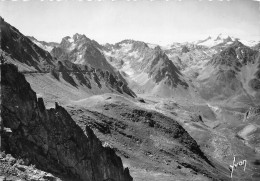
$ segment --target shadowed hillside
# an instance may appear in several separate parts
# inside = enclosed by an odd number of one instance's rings
[[[9,128],[12,131],[3,135],[3,148],[7,153],[11,153],[14,157],[19,158],[27,159],[30,164],[35,164],[37,168],[56,174],[60,175],[66,178],[85,180],[97,180],[95,181],[107,180],[128,181],[132,180],[128,170],[123,168],[122,161],[111,148],[104,148],[99,140],[88,126],[84,127],[84,133],[76,124],[65,109],[56,103],[54,108],[46,109],[42,98],[37,98],[35,92],[31,89],[30,85],[25,79],[24,75],[22,75],[14,65],[4,63],[1,67],[1,83],[2,87],[1,94],[2,102],[1,109],[1,113],[3,121],[3,127]]]

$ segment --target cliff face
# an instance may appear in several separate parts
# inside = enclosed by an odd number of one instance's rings
[[[55,108],[46,109],[42,98],[37,99],[36,94],[31,88],[29,83],[25,79],[24,75],[22,75],[14,65],[4,63],[1,67],[1,82],[2,88],[1,92],[2,102],[2,117],[4,127],[10,128],[12,132],[3,137],[3,145],[5,150],[15,156],[28,159],[30,163],[34,164],[39,168],[43,170],[76,179],[91,181],[102,181],[107,180],[124,181],[128,181],[132,180],[128,168],[124,169],[121,160],[112,149],[102,147],[100,140],[96,137],[91,129],[87,125],[85,129],[85,135],[82,130],[73,120],[65,109],[56,103]]]

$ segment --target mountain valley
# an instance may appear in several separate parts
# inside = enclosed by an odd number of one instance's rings
[[[260,179],[260,58],[259,41],[245,41],[222,34],[193,42],[173,43],[167,47],[129,39],[113,44],[101,44],[79,33],[62,38],[61,43],[41,41],[31,36],[27,36],[1,18],[1,118],[1,136],[2,140],[1,155],[9,154],[17,160],[25,160],[25,166],[10,164],[4,156],[0,156],[0,175],[7,180],[32,180],[31,171],[25,171],[35,164],[35,172],[46,176],[38,176],[38,180],[69,180],[126,181],[130,180],[143,181],[195,180],[200,181],[217,180],[249,180],[256,181]],[[230,177],[230,167],[236,155],[236,161],[247,160],[246,171],[241,166],[234,170],[232,179]],[[6,171],[7,166],[17,171],[11,172]],[[21,166],[24,171],[19,170]]]

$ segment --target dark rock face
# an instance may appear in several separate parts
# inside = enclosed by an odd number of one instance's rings
[[[65,109],[56,103],[55,108],[46,109],[42,98],[37,99],[36,94],[31,88],[29,83],[25,79],[24,75],[22,75],[14,65],[8,64],[1,64],[2,104],[2,117],[4,127],[10,128],[12,132],[3,138],[3,145],[5,150],[15,156],[28,159],[31,163],[36,165],[40,169],[56,174],[65,176],[76,179],[91,181],[102,181],[107,180],[124,181],[128,181],[132,180],[128,168],[124,169],[121,160],[111,148],[104,148],[99,140],[87,125],[85,129],[85,135],[82,130],[73,120]]]
[[[171,87],[177,87],[177,85],[181,85],[185,88],[189,87],[188,86],[188,85],[185,81],[181,79],[182,74],[181,73],[173,63],[169,59],[165,53],[158,47],[155,47],[155,52],[152,57],[147,64],[146,71],[148,72],[149,76],[153,78],[153,80],[157,83],[162,82],[160,81],[165,80],[165,84],[166,84]]]
[[[41,49],[28,38],[22,34],[17,29],[6,22],[0,17],[1,37],[0,41],[1,47],[2,50],[8,54],[10,54],[12,58],[13,58],[22,63],[24,63],[35,68],[38,71],[49,71],[53,66],[52,58],[50,54],[46,51]]]
[[[186,53],[190,51],[187,46],[183,46],[182,49],[182,53]]]

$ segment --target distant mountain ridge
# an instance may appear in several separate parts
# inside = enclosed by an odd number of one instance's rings
[[[231,44],[234,40],[235,42],[235,38],[231,37],[227,35],[221,34],[220,34],[215,37],[213,37],[209,36],[209,37],[203,40],[200,40],[196,42],[193,42],[198,45],[201,45],[209,47],[213,47],[221,44],[222,45],[226,45]]]
[[[251,65],[256,60],[258,48],[257,44],[251,48],[244,45],[235,38],[227,35],[221,34],[215,37],[209,37],[203,40],[190,43],[175,43],[166,47],[128,39],[114,44],[108,44],[102,45],[95,41],[90,39],[84,35],[76,33],[72,36],[67,36],[62,39],[60,43],[39,41],[32,37],[26,38],[17,30],[4,21],[3,41],[1,42],[3,51],[7,58],[9,53],[16,63],[28,70],[33,71],[48,71],[52,70],[57,71],[59,62],[71,62],[74,67],[86,66],[91,67],[102,72],[99,76],[111,88],[123,92],[122,85],[126,86],[128,85],[138,93],[145,93],[167,97],[183,94],[195,94],[196,90],[195,86],[197,79],[201,81],[205,77],[209,78],[212,72],[208,74],[209,67],[219,64],[222,66],[229,66],[232,70],[236,72],[242,67],[249,67],[244,63],[249,61]],[[254,79],[249,86],[254,90],[258,90],[258,80]],[[75,82],[81,82],[76,75],[72,75],[73,79],[78,80]],[[18,31],[19,42],[15,40],[15,35]],[[125,89],[131,95],[135,96],[135,94],[129,90]],[[50,53],[40,48],[41,47],[50,50]],[[222,75],[221,70],[217,73]],[[109,80],[114,80],[112,84]],[[230,72],[225,75],[231,75]],[[21,49],[14,47],[21,47]],[[253,78],[250,73],[251,79]],[[253,72],[256,72],[254,68]]]
[[[16,65],[21,72],[26,73],[42,73],[50,75],[61,83],[65,83],[76,88],[82,88],[83,90],[92,94],[97,94],[111,92],[128,95],[132,97],[136,97],[135,93],[129,88],[126,81],[120,73],[110,65],[98,47],[102,47],[98,43],[87,38],[85,35],[75,34],[72,38],[68,37],[63,38],[60,44],[54,43],[48,43],[41,41],[41,42],[32,37],[26,37],[15,28],[0,18],[1,22],[2,37],[1,40],[1,48],[0,50],[3,60]],[[55,46],[51,52],[54,56],[40,47],[43,46]],[[80,60],[79,56],[80,54],[84,54]],[[41,46],[34,43],[41,43]],[[75,61],[76,58],[80,61]]]
[[[207,63],[205,67],[201,73],[198,77],[198,79],[201,83],[200,92],[202,96],[206,99],[212,99],[216,98],[219,100],[224,100],[235,101],[236,103],[240,103],[252,105],[260,101],[260,81],[259,77],[260,67],[260,52],[252,49],[244,45],[237,40],[231,44],[227,47],[213,56],[211,60]]]
[[[228,35],[224,33],[221,33],[216,36],[210,36],[203,40],[200,40],[193,42],[194,44],[208,47],[212,48],[210,47],[223,46],[221,47],[225,46],[226,47],[231,44],[237,40],[238,40],[247,46],[252,47],[256,45],[256,44],[260,42],[260,40],[245,40],[231,36]]]
[[[170,96],[174,91],[170,90],[177,89],[187,89],[189,85],[182,74],[165,53],[160,46],[150,47],[152,45],[149,45],[144,42],[132,40],[124,40],[113,45],[109,44],[104,45],[103,51],[108,60],[108,62],[121,72],[125,77],[128,81],[131,87],[140,92],[145,93],[149,93],[156,94],[162,96]],[[167,90],[166,92],[161,90],[163,89]]]
[[[51,50],[55,47],[59,45],[58,43],[54,42],[50,42],[40,41],[35,38],[36,37],[31,36],[27,36],[31,41],[44,50],[49,51],[47,52],[51,52]]]
[[[241,43],[240,41],[236,40],[229,46],[222,51],[215,55],[209,63],[210,64],[219,64],[231,66],[239,63],[241,64],[245,64],[256,61],[257,55],[257,51],[250,48]]]

